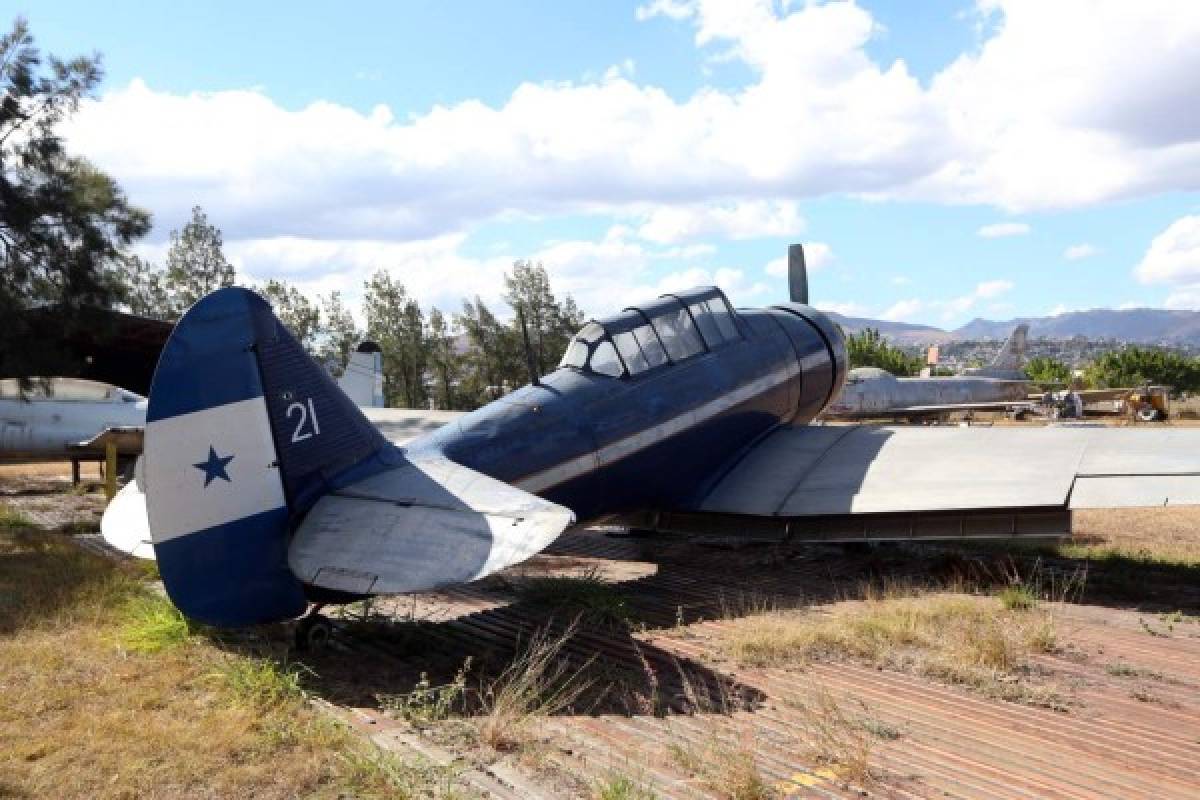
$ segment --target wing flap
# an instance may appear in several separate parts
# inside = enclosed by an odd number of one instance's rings
[[[319,499],[294,535],[289,550],[289,565],[299,579],[314,586],[366,594],[395,594],[419,591],[477,579],[524,560],[548,546],[575,520],[572,511],[439,457],[413,460],[397,469],[376,475]]]

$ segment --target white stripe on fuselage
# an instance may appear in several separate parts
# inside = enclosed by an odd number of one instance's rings
[[[515,481],[514,485],[532,493],[537,493],[628,457],[680,433],[708,421],[730,409],[775,388],[794,377],[799,372],[797,363],[789,361],[786,367],[754,380],[722,396],[680,414],[668,420],[617,440],[603,447]]]
[[[147,484],[147,511],[154,542],[158,543],[259,513],[285,507],[285,500],[273,442],[264,397],[245,400],[147,423],[145,438],[145,473]],[[232,456],[218,471],[229,479],[218,476],[216,468],[213,479],[205,487],[206,471],[195,465],[209,461],[211,447],[219,462]]]

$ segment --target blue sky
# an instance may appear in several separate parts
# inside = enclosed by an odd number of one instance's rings
[[[1185,99],[1200,69],[1200,15],[1191,4],[968,2],[761,3],[725,0],[649,0],[645,2],[264,4],[219,2],[166,4],[57,2],[21,8],[42,48],[60,55],[101,51],[108,74],[98,100],[85,106],[68,131],[73,145],[119,178],[134,201],[154,211],[157,229],[141,250],[154,259],[195,202],[226,232],[227,252],[248,278],[286,277],[311,293],[340,289],[354,298],[370,271],[388,268],[422,300],[452,309],[466,293],[497,300],[504,268],[516,257],[541,259],[557,284],[598,314],[682,283],[719,281],[739,304],[762,304],[784,296],[777,263],[789,241],[812,242],[814,303],[842,310],[953,327],[977,316],[999,318],[1105,306],[1200,307],[1200,109]]]

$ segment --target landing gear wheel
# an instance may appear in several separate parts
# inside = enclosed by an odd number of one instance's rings
[[[325,649],[329,642],[332,632],[332,626],[329,620],[320,614],[310,614],[297,622],[295,632],[295,645],[298,650],[308,652],[319,652]]]

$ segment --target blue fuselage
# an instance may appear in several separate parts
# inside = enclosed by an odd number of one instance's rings
[[[804,305],[792,304],[737,313],[738,337],[684,359],[633,375],[612,377],[566,366],[511,394],[461,418],[408,446],[411,451],[435,449],[459,464],[520,487],[572,509],[580,521],[677,505],[705,491],[761,435],[783,424],[808,423],[833,399],[843,382],[846,366],[844,343],[839,331],[824,315]]]

